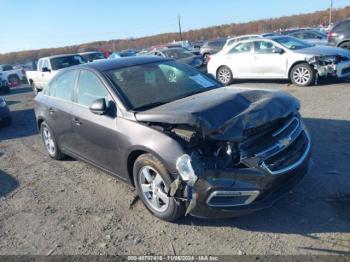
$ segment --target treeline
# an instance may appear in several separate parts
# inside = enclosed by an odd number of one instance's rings
[[[182,34],[183,39],[194,41],[245,34],[271,32],[282,29],[298,27],[313,27],[321,24],[328,25],[329,14],[329,10],[325,10],[312,13],[288,16],[278,18],[253,21],[245,23],[234,23],[187,31]],[[52,48],[15,52],[8,53],[0,55],[0,64],[5,63],[13,64],[26,62],[35,60],[41,57],[59,54],[71,53],[75,53],[84,51],[103,50],[107,51],[112,50],[121,50],[131,48],[146,48],[155,45],[168,43],[179,39],[179,33],[165,33],[146,37],[131,39],[119,40],[101,41],[57,48]],[[350,6],[332,11],[333,21],[339,21],[350,18]]]

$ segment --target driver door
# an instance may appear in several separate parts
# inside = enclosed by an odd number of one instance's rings
[[[109,171],[118,173],[120,166],[120,157],[118,143],[120,137],[116,127],[117,123],[116,110],[116,105],[103,82],[95,73],[87,70],[81,70],[79,74],[76,86],[74,98],[74,102],[72,106],[72,118],[71,118],[74,137],[73,153],[88,161],[93,163],[100,167]],[[92,113],[89,108],[95,100],[99,99],[104,98],[107,104],[111,110],[108,114],[100,115]]]
[[[250,78],[254,75],[252,70],[253,56],[253,43],[251,42],[242,42],[244,43],[240,43],[233,47],[225,57],[226,61],[226,63],[230,68],[233,74],[234,79],[235,78]]]

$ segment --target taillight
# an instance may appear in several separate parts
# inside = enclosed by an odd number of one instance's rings
[[[328,40],[328,42],[332,41],[333,37],[333,32],[331,31],[329,31],[327,36]]]

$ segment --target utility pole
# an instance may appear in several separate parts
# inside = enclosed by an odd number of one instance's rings
[[[182,37],[181,22],[181,18],[179,13],[178,16],[178,23],[179,29],[180,39],[182,42]]]
[[[333,0],[331,0],[330,5],[329,20],[329,26],[332,22],[332,14],[333,4]]]

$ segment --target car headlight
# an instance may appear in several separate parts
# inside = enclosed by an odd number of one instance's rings
[[[185,154],[183,155],[177,159],[176,166],[177,169],[183,181],[187,182],[188,185],[193,186],[196,181],[197,181],[198,177],[196,176],[191,163],[191,158],[189,155]]]
[[[2,98],[0,98],[0,107],[5,107],[6,105],[6,101]]]

